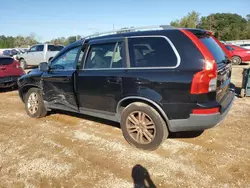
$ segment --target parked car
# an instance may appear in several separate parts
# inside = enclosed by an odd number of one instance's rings
[[[228,44],[226,45],[225,46],[229,52],[232,57],[232,63],[236,65],[240,65],[243,62],[250,61],[250,50],[248,50],[244,48],[234,45],[230,44],[230,45]]]
[[[13,87],[17,86],[17,79],[21,76],[25,74],[22,68],[20,68],[19,63],[20,62],[15,61],[13,58],[5,56],[0,56],[0,88],[4,88]]]
[[[250,51],[250,44],[241,44],[240,46],[246,49],[249,49]]]
[[[64,48],[65,47],[61,45],[43,44],[39,44],[31,47],[27,52],[20,55],[19,56],[20,66],[24,69],[28,68],[26,67],[29,66],[38,66],[40,62],[47,62],[51,60],[58,52]]]
[[[225,47],[207,31],[198,29],[165,29],[161,30],[155,30],[128,32],[110,35],[87,37],[68,46],[55,56],[50,63],[42,62],[37,69],[33,70],[28,74],[20,78],[18,82],[20,96],[25,105],[27,114],[31,117],[36,118],[45,116],[49,110],[59,109],[93,116],[119,122],[125,139],[135,147],[148,150],[156,149],[171,132],[203,130],[213,127],[223,120],[231,108],[234,97],[234,92],[230,90],[231,62],[226,55]]]

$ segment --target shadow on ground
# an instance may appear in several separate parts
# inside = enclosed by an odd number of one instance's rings
[[[142,166],[138,164],[133,167],[131,176],[132,176],[134,184],[134,188],[156,188],[156,187],[151,178],[149,173],[146,168],[145,168]]]

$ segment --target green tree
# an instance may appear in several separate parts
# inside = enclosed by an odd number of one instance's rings
[[[170,24],[171,26],[178,27],[192,28],[196,28],[196,27],[199,23],[199,18],[200,14],[198,12],[192,11],[190,14],[189,12],[187,16],[185,16],[179,20],[172,21]]]
[[[198,26],[200,28],[214,31],[219,39],[222,40],[233,40],[246,39],[247,37],[247,30],[246,32],[247,24],[247,20],[241,16],[237,14],[225,13],[218,13],[214,14],[210,14],[209,16],[203,17],[202,17]]]

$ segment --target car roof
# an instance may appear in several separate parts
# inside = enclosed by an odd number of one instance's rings
[[[107,35],[103,36],[99,36],[87,39],[86,38],[86,42],[94,40],[106,39],[110,38],[129,37],[136,36],[159,35],[164,35],[168,33],[173,32],[180,31],[180,29],[176,28],[170,28],[172,29],[155,30],[140,31],[130,32],[126,32],[114,34]],[[184,29],[189,31],[195,34],[203,34],[208,31],[201,29],[183,28]]]

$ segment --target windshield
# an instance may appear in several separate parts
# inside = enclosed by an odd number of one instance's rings
[[[217,63],[218,64],[223,63],[223,61],[227,58],[226,55],[222,49],[213,38],[208,36],[209,37],[200,37],[200,39],[202,42],[208,49],[212,54],[215,59]]]

